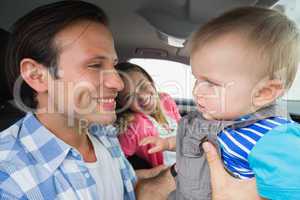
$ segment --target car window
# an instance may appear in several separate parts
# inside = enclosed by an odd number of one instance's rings
[[[296,101],[300,101],[300,71],[298,70],[295,81],[294,81],[292,86],[290,90],[284,95],[283,99],[286,100]]]
[[[192,98],[192,88],[195,80],[191,73],[191,69],[190,66],[177,62],[165,60],[153,59],[135,58],[130,60],[130,62],[137,64],[143,67],[154,79],[156,86],[159,91],[164,91],[168,93],[175,98]],[[300,1],[292,0],[281,0],[273,7],[284,12],[287,16],[295,21],[300,28]],[[298,70],[295,80],[292,86],[288,92],[284,95],[283,99],[293,101],[300,101],[300,70]]]
[[[161,92],[165,92],[169,94],[174,98],[179,98],[192,99],[192,91],[195,80],[191,72],[191,67],[187,65],[178,62],[170,61],[166,60],[154,59],[134,58],[129,60],[129,61],[142,67],[151,75],[155,82],[157,89]]]

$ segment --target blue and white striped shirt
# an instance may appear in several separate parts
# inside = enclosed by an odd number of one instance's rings
[[[0,133],[0,199],[21,199],[25,200],[54,199],[99,199],[96,188],[96,184],[78,151],[58,138],[42,125],[35,117],[32,113],[28,113],[25,117],[9,128]],[[104,127],[95,124],[90,127],[89,132],[99,140],[111,154],[112,158],[117,160],[120,165],[120,170],[123,181],[124,189],[124,200],[135,200],[134,187],[136,180],[135,173],[120,148],[115,129],[111,126]]]
[[[220,150],[222,159],[227,170],[239,178],[244,179],[248,179],[254,177],[254,173],[250,166],[249,167],[248,157],[252,149],[261,138],[268,132],[278,126],[290,123],[293,121],[285,119],[281,117],[271,117],[269,118],[260,120],[255,123],[250,125],[246,127],[236,129],[226,128],[218,134],[218,141],[220,145]],[[241,118],[238,120],[244,120],[248,118],[246,117],[245,118]]]

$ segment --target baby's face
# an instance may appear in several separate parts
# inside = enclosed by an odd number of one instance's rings
[[[252,102],[253,90],[258,81],[263,78],[262,74],[265,74],[263,65],[253,48],[238,35],[228,34],[227,35],[221,36],[212,41],[209,41],[192,53],[190,62],[192,67],[192,72],[197,81],[196,81],[193,92],[196,104],[199,111],[202,112],[205,118],[211,120],[211,119],[226,120],[235,119],[243,115],[251,113],[254,108]]]

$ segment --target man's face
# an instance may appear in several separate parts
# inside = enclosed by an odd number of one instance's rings
[[[122,90],[124,86],[122,81],[118,74],[115,70],[114,66],[117,62],[117,56],[115,51],[113,39],[110,31],[103,24],[87,21],[82,21],[69,26],[57,34],[55,38],[55,43],[59,48],[58,52],[59,56],[58,61],[58,79],[50,78],[48,92],[48,99],[54,107],[55,112],[63,113],[66,117],[86,120],[89,122],[97,122],[103,124],[110,124],[115,121],[116,116],[115,111],[115,101],[118,91]]]
[[[232,34],[221,36],[212,41],[209,41],[192,53],[191,58],[192,72],[197,80],[193,92],[198,109],[202,112],[204,117],[208,119],[234,119],[246,114],[249,114],[253,109],[252,101],[253,89],[257,83],[263,76],[265,68],[262,66],[262,62],[258,60],[257,54],[249,44],[238,34]]]

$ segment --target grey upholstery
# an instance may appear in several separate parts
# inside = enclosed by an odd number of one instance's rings
[[[6,79],[7,77],[5,73],[5,60],[6,48],[8,48],[7,44],[9,39],[9,32],[6,31],[2,29],[0,29],[0,131],[1,131],[7,128],[22,117],[24,116],[24,113],[11,104],[12,100],[13,102],[13,97],[7,84],[7,80]]]

